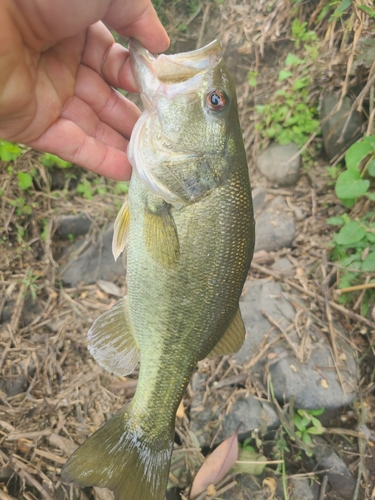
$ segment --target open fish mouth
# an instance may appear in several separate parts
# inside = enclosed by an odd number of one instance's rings
[[[219,63],[222,58],[222,48],[220,43],[217,39],[204,47],[193,51],[171,55],[162,54],[155,56],[146,49],[136,40],[133,39],[128,42],[132,60],[133,68],[145,106],[148,110],[152,105],[152,100],[156,93],[170,97],[177,94],[183,94],[199,87],[205,75]]]

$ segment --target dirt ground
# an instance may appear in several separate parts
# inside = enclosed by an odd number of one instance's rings
[[[39,161],[39,153],[27,150],[13,163],[0,162],[1,213],[0,226],[0,500],[24,499],[71,500],[108,500],[114,497],[110,492],[94,488],[80,489],[64,482],[60,475],[62,465],[77,446],[121,408],[135,394],[137,371],[128,378],[112,376],[98,366],[87,351],[86,334],[94,319],[114,305],[118,298],[104,290],[96,283],[72,288],[62,287],[58,267],[65,263],[65,250],[72,242],[56,236],[54,221],[61,215],[84,213],[93,223],[85,239],[86,248],[99,240],[103,232],[114,219],[124,196],[115,190],[115,183],[86,174],[77,167],[62,176],[60,169],[47,167]],[[335,275],[329,260],[329,245],[334,229],[326,223],[327,218],[335,214],[339,203],[331,186],[320,138],[315,138],[316,154],[295,188],[277,189],[268,184],[255,169],[255,158],[264,144],[254,125],[256,104],[265,103],[274,90],[281,63],[293,44],[290,38],[290,2],[279,2],[227,0],[223,2],[200,2],[196,10],[169,6],[163,12],[171,36],[173,52],[191,50],[219,37],[223,43],[227,63],[236,80],[241,120],[253,186],[265,186],[270,197],[280,193],[286,197],[290,209],[308,214],[297,222],[297,233],[292,248],[269,254],[265,260],[255,260],[248,278],[280,279],[268,265],[286,255],[293,264],[294,272],[286,286],[299,290],[311,302],[310,307],[325,325],[329,328],[322,284],[326,277]],[[375,401],[374,392],[374,318],[361,316],[349,306],[336,309],[335,281],[326,280],[330,311],[334,320],[341,321],[350,335],[350,342],[357,355],[360,374],[359,395],[354,405],[327,416],[324,425],[338,431],[324,436],[344,460],[358,485],[357,499],[375,499],[375,458],[372,437],[367,439],[360,430],[362,425],[374,430]],[[189,386],[176,420],[176,452],[184,450],[186,472],[177,482],[186,498],[195,473],[204,459],[189,428],[189,414],[192,390]],[[339,492],[330,492],[322,477],[310,472],[298,453],[298,447],[289,440],[289,451],[285,455],[287,477],[304,475],[316,482],[320,490],[320,499],[341,500]],[[237,366],[226,358],[201,361],[197,370],[208,375],[211,385],[221,379],[246,373],[246,367]],[[326,72],[320,71],[312,96],[318,100],[324,79],[325,89],[335,89],[345,74],[345,65],[337,59]],[[246,375],[239,384],[221,389],[224,395],[244,389],[263,398],[269,397]],[[95,187],[94,197],[88,201],[75,191],[84,174]],[[33,170],[34,188],[26,192],[20,190],[17,174]],[[217,495],[206,498],[220,498],[235,480],[230,474],[217,489]],[[256,89],[249,86],[248,72],[255,69],[259,74]],[[122,295],[126,293],[125,276],[117,276],[114,281]],[[263,444],[265,456],[272,461],[272,442]],[[312,12],[319,2],[308,2],[306,8]],[[264,485],[265,498],[276,498]],[[276,465],[268,468],[275,473]]]

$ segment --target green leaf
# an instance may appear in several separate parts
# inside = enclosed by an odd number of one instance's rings
[[[18,172],[20,173],[17,173],[18,179],[19,179],[18,184],[21,189],[25,191],[26,190],[31,187],[33,183],[33,179],[31,175],[27,173],[22,172]]]
[[[307,432],[304,432],[302,436],[302,441],[307,444],[309,444],[307,445],[313,444],[312,440],[310,436]]]
[[[368,168],[368,172],[370,176],[375,177],[375,158],[373,158],[369,163]]]
[[[335,217],[330,217],[327,221],[326,220],[327,224],[335,226],[342,226],[344,223],[344,221],[342,217],[341,216],[337,216]]]
[[[282,70],[279,72],[278,81],[283,81],[287,79],[294,74],[290,71],[284,70]]]
[[[257,79],[258,73],[257,71],[249,71],[248,74],[248,78],[249,84],[251,87],[255,87],[257,83]]]
[[[374,148],[370,142],[362,140],[355,143],[348,149],[345,155],[345,159],[346,165],[349,170],[357,170],[362,160],[369,154],[374,152]]]
[[[340,199],[350,199],[357,198],[363,195],[369,189],[370,183],[368,180],[363,180],[358,170],[348,170],[341,173],[338,178],[336,184],[335,188],[336,194]]]
[[[375,272],[375,252],[370,252],[364,260],[362,264],[362,271],[367,272]]]
[[[319,427],[311,427],[306,431],[310,434],[318,435],[324,433],[325,429],[321,426]]]
[[[302,423],[302,419],[298,414],[294,414],[293,418],[293,422],[295,426],[299,431],[303,431],[305,428],[304,424],[303,426]]]
[[[365,196],[369,199],[373,201],[375,201],[375,193],[365,193]]]
[[[303,77],[305,78],[297,79],[293,84],[293,88],[294,90],[298,90],[305,87],[309,84],[310,80],[310,78],[308,77]]]
[[[319,408],[321,409],[309,410],[308,410],[310,415],[317,416],[318,416],[324,413],[324,408]]]
[[[334,13],[335,16],[340,16],[343,12],[349,8],[352,3],[352,0],[342,0],[341,4],[337,7]]]
[[[359,242],[365,236],[366,232],[364,228],[356,221],[352,221],[341,228],[339,232],[335,237],[336,243],[344,245],[348,245]]]
[[[289,53],[285,61],[285,66],[294,65],[298,65],[304,62],[303,60],[299,58],[295,55],[291,53]]]

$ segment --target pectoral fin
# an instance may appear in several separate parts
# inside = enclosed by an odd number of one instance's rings
[[[239,350],[243,343],[245,336],[246,332],[244,324],[242,318],[241,313],[239,307],[233,319],[228,328],[220,340],[212,350],[209,354],[209,357],[213,357],[218,356],[235,353]]]
[[[170,213],[168,205],[164,202],[162,206],[156,207],[150,207],[145,214],[145,238],[147,249],[156,261],[164,267],[169,267],[177,262],[179,255],[179,242],[177,232],[173,218]]]
[[[115,262],[124,249],[127,243],[127,236],[129,228],[130,218],[129,208],[127,199],[123,204],[116,218],[114,225],[114,232],[112,244],[112,250]]]
[[[124,376],[132,372],[136,366],[139,360],[139,349],[133,336],[129,317],[127,296],[121,299],[109,310],[100,315],[93,324],[88,333],[88,349],[99,365],[111,373],[118,375]]]

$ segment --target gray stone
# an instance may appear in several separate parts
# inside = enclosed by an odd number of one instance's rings
[[[122,256],[115,262],[112,252],[113,226],[109,229],[101,234],[97,242],[89,247],[79,256],[60,268],[59,273],[64,285],[74,287],[80,284],[91,284],[99,280],[113,281],[115,277],[125,274],[125,268]],[[78,242],[72,246],[72,250],[77,248],[78,244],[83,244]]]
[[[62,239],[68,239],[72,235],[76,237],[85,235],[89,230],[93,222],[84,214],[80,214],[78,215],[63,215],[58,217],[54,219],[53,224],[55,231],[56,236]]]
[[[287,257],[283,257],[274,263],[271,267],[276,271],[283,275],[290,275],[292,274],[294,270],[294,266],[291,262]]]
[[[314,447],[314,453],[317,463],[314,470],[322,470],[324,475],[328,475],[328,480],[332,488],[338,492],[344,499],[352,499],[356,483],[344,461],[333,451],[332,447],[325,442],[322,438],[316,436],[315,440],[320,442]]]
[[[257,163],[258,168],[262,175],[278,186],[291,186],[296,184],[300,176],[301,158],[298,152],[298,147],[293,143],[281,145],[277,143],[272,143],[269,147],[258,156]]]
[[[354,101],[348,96],[344,97],[340,110],[335,111],[331,116],[329,116],[339,101],[340,96],[332,94],[326,94],[323,99],[321,111],[320,115],[323,141],[324,148],[328,157],[330,160],[343,152],[362,135],[361,127],[363,122],[362,115],[357,110],[353,111],[344,134],[341,143],[339,140]]]
[[[240,301],[240,307],[246,330],[246,337],[243,345],[235,357],[237,364],[243,364],[259,353],[261,345],[268,333],[267,343],[274,343],[279,335],[280,340],[268,349],[267,353],[261,357],[251,369],[253,374],[263,381],[266,373],[270,373],[276,398],[281,401],[288,401],[293,395],[295,408],[315,409],[320,408],[333,409],[349,404],[353,401],[357,390],[357,370],[355,356],[349,345],[340,338],[336,338],[339,360],[340,377],[339,379],[331,353],[331,348],[325,334],[320,331],[317,325],[312,324],[304,343],[302,354],[300,346],[301,341],[294,329],[293,323],[296,311],[290,302],[290,298],[282,289],[279,283],[263,279],[245,283],[244,293]],[[294,346],[293,350],[280,331],[269,322],[267,317],[282,328]],[[301,301],[300,297],[292,297],[296,301]]]
[[[271,251],[275,251],[285,247],[290,247],[293,241],[296,229],[296,227],[293,214],[289,210],[285,201],[281,196],[277,196],[271,201],[263,212],[256,218],[256,235],[255,252],[260,250]]]
[[[265,188],[261,186],[252,189],[253,207],[255,216],[256,216],[262,211],[265,206],[266,202],[266,198],[267,192]]]
[[[207,378],[206,374],[196,373],[193,377],[192,382],[193,396],[191,404],[191,418],[190,427],[192,431],[197,437],[201,447],[208,447],[213,443],[218,444],[239,430],[239,439],[242,440],[249,436],[254,429],[259,429],[262,434],[279,426],[279,420],[275,411],[269,403],[259,401],[250,394],[233,396],[233,402],[230,406],[230,411],[226,414],[224,409],[227,398],[226,394],[222,395],[219,391],[214,390],[206,394],[205,389]]]
[[[298,363],[288,348],[276,348],[272,351],[277,353],[278,357],[269,368],[273,384],[275,397],[280,401],[289,401],[293,395],[295,408],[312,409],[322,408],[332,409],[351,404],[355,397],[357,388],[356,361],[353,353],[349,346],[341,341],[337,341],[340,355],[345,355],[345,362],[339,364],[342,386],[339,379],[327,340],[323,336],[319,340],[305,349],[308,353],[308,359],[302,363]]]
[[[281,286],[276,282],[265,279],[251,281],[246,281],[243,294],[240,299],[240,307],[246,330],[245,340],[241,348],[235,356],[237,364],[243,364],[251,359],[253,355],[259,352],[259,346],[264,339],[265,335],[271,331],[272,326],[261,311],[265,311],[270,316],[276,320],[282,327],[287,328],[295,316],[295,311],[293,307],[284,295]]]
[[[316,483],[310,484],[310,481],[306,478],[292,477],[288,481],[288,500],[317,500],[319,495],[319,488]],[[281,500],[285,499],[283,483],[283,479],[279,478],[277,482],[276,495]]]

